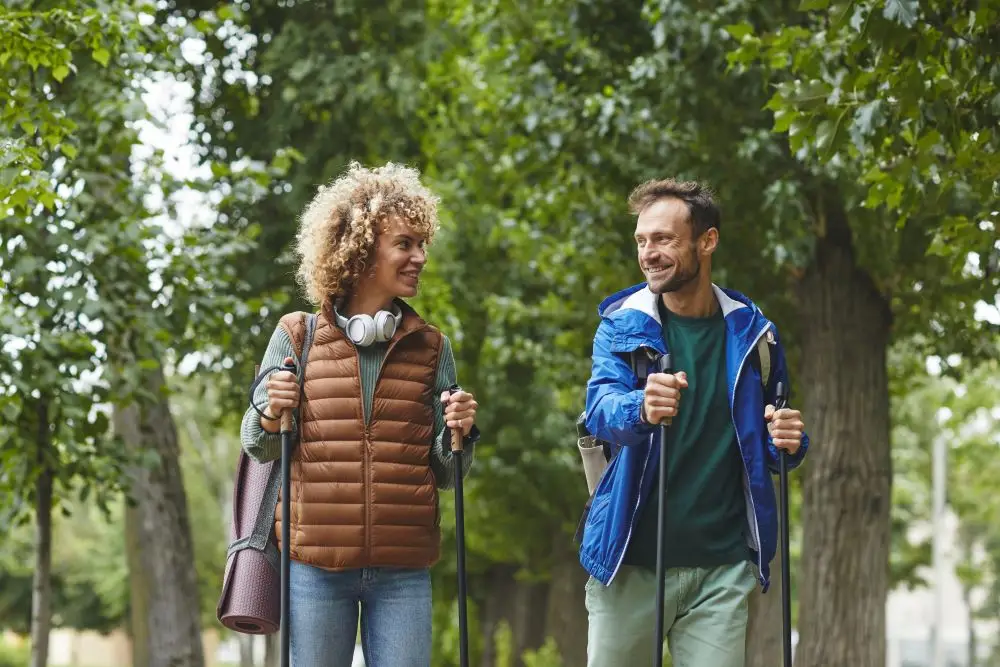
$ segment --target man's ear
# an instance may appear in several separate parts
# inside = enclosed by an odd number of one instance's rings
[[[713,227],[704,232],[699,240],[700,248],[703,254],[710,255],[714,253],[718,245],[719,237],[718,229]]]

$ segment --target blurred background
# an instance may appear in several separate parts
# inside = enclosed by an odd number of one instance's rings
[[[472,656],[477,667],[567,667],[585,664],[586,612],[573,535],[587,495],[573,424],[582,406],[599,300],[640,280],[625,198],[647,178],[697,178],[712,184],[724,211],[715,280],[750,295],[781,329],[793,369],[792,404],[803,411],[813,444],[807,461],[792,477],[792,570],[796,666],[961,667],[1000,665],[1000,372],[1000,243],[997,231],[1000,190],[1000,0],[535,0],[258,0],[236,3],[207,0],[6,0],[0,8],[0,513],[0,665],[39,667],[276,666],[276,640],[225,631],[215,617],[228,541],[239,426],[254,368],[281,313],[304,308],[289,250],[303,203],[354,160],[373,166],[391,160],[417,166],[442,200],[442,224],[415,307],[453,339],[461,382],[478,396],[483,439],[465,489]],[[434,666],[458,665],[453,493],[442,493],[443,559],[434,569]],[[751,601],[750,666],[780,665],[780,581],[776,559],[772,588]]]

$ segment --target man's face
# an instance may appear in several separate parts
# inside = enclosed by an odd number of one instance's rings
[[[377,237],[374,261],[374,270],[364,288],[377,290],[389,298],[401,297],[406,298],[415,296],[418,290],[420,274],[426,262],[425,240],[401,219],[394,216]]]
[[[699,275],[701,263],[689,218],[690,214],[686,204],[681,199],[667,198],[658,201],[647,207],[639,214],[634,235],[637,245],[639,263],[651,291],[657,294],[677,291],[694,282]]]

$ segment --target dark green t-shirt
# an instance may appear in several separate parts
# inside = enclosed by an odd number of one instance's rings
[[[664,338],[671,355],[674,372],[685,371],[689,387],[682,390],[678,413],[667,430],[667,488],[664,550],[666,567],[706,567],[736,563],[751,557],[746,538],[747,525],[743,486],[744,473],[729,408],[726,365],[726,327],[721,310],[706,318],[683,317],[668,311],[659,300],[661,319],[664,323]],[[624,560],[624,564],[655,568],[659,474],[657,469],[652,493],[646,499]]]

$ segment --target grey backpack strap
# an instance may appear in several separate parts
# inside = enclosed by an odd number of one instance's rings
[[[279,461],[270,461],[271,467],[264,492],[257,512],[253,530],[250,536],[231,542],[226,556],[246,548],[251,548],[261,551],[273,568],[278,572],[280,554],[271,538],[274,528],[274,520],[281,484]],[[304,386],[305,370],[310,350],[313,343],[317,319],[317,314],[311,313],[306,316],[306,329],[298,369],[300,392],[300,409],[304,398]],[[295,412],[296,423],[301,427],[298,408]]]
[[[770,347],[774,342],[773,335],[769,330],[766,335],[760,337],[757,342],[757,350],[760,363],[760,373],[762,385],[766,388],[770,380],[771,364]]]

